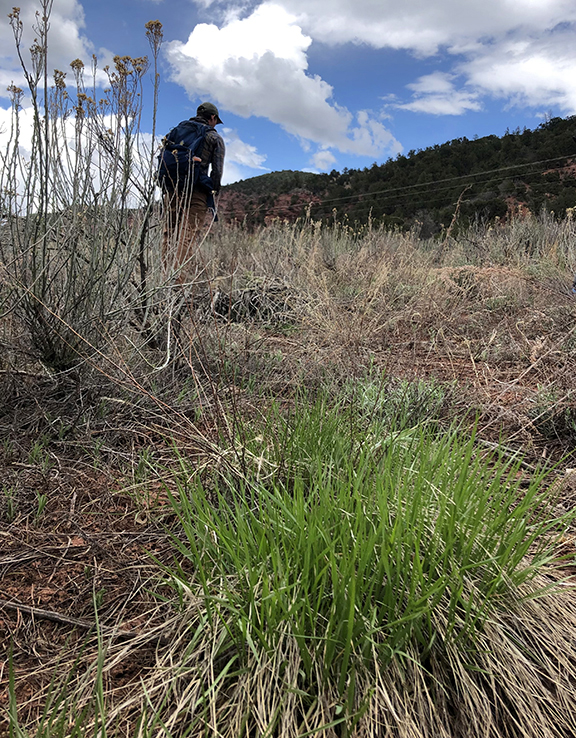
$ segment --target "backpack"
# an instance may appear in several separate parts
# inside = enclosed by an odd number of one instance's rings
[[[209,194],[211,194],[213,186],[209,176],[201,169],[199,161],[194,162],[194,157],[199,157],[202,151],[206,137],[210,127],[197,121],[191,120],[185,120],[169,132],[163,141],[163,145],[158,157],[157,182],[163,190],[171,192],[177,191],[181,193],[185,188],[192,185],[191,190],[198,185]]]

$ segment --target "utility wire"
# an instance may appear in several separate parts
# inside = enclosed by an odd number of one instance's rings
[[[418,195],[423,196],[430,192],[439,192],[452,189],[457,182],[463,182],[472,178],[478,178],[471,184],[485,184],[504,180],[501,176],[484,179],[486,175],[512,171],[528,167],[533,167],[571,159],[571,154],[557,157],[492,169],[474,173],[396,187],[391,187],[381,190],[351,194],[352,195],[324,199],[310,202],[310,208],[318,208],[329,204],[351,200],[372,199],[379,195],[389,195],[389,197],[379,198],[375,202],[383,202],[390,199],[393,203],[410,196],[414,190],[425,187],[424,191],[414,193]],[[266,212],[281,211],[291,207],[290,205],[282,206],[277,205],[266,208]],[[255,215],[265,209],[265,203],[254,209],[246,211],[246,214]],[[542,174],[548,170],[545,169],[534,169],[524,174]],[[440,188],[435,186],[442,184],[447,186]],[[446,183],[455,183],[450,185]]]
[[[355,214],[369,210],[377,204],[388,203],[388,208],[395,204],[400,204],[410,198],[410,204],[415,206],[427,204],[434,206],[437,194],[453,190],[455,185],[447,185],[447,186],[435,188],[431,190],[413,193],[409,192],[402,193],[397,196],[391,195],[384,197],[371,197],[372,193],[358,194],[359,200],[358,205],[353,209]],[[473,182],[470,186],[497,183],[504,181],[501,177],[492,177],[487,179],[480,179]],[[435,205],[438,207],[446,207],[456,204],[455,202],[447,203],[442,202]],[[527,173],[534,174],[542,173],[542,170],[535,170]],[[316,203],[312,207],[322,207],[322,203]],[[468,197],[465,202],[474,202]]]
[[[360,196],[368,196],[413,189],[419,187],[428,187],[432,185],[465,180],[474,177],[481,177],[486,175],[530,166],[534,166],[563,160],[573,158],[570,156],[562,156],[538,161],[504,167],[453,177],[436,180],[397,187],[366,193]],[[337,198],[331,198],[321,202],[332,202],[354,198],[359,195],[351,195]],[[538,173],[542,173],[546,170],[537,170]]]
[[[412,196],[413,192],[404,192],[397,195],[391,194],[386,197],[376,197],[375,201],[380,203],[388,201],[399,202]],[[449,191],[454,189],[454,185],[446,185],[443,187],[434,187],[434,189],[429,189],[422,192],[415,192],[415,196],[421,198],[431,192],[434,194],[441,192]],[[504,181],[501,177],[491,177],[487,179],[479,179],[473,182],[470,186],[478,184],[487,184]],[[372,206],[373,202],[368,202],[372,197],[380,194],[376,192],[373,193],[372,192],[358,194],[357,197],[362,198],[361,202],[367,201],[364,204]],[[542,170],[535,170],[527,173],[530,174],[541,173]],[[324,203],[314,203],[313,207],[319,206]],[[440,183],[446,180],[439,180]],[[422,200],[415,200],[416,203]],[[435,184],[433,183],[425,183],[428,184]]]

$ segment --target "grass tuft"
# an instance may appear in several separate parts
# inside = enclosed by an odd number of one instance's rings
[[[514,678],[519,700],[532,699],[541,713],[556,689],[562,694],[576,674],[576,652],[565,653],[570,669],[556,677],[554,691],[543,677],[538,653],[545,645],[533,631],[536,623],[524,617],[552,598],[526,600],[543,586],[537,575],[553,556],[553,542],[566,522],[553,517],[539,476],[522,489],[521,459],[478,453],[473,438],[464,438],[455,430],[440,435],[424,428],[382,436],[379,424],[352,430],[341,413],[320,403],[310,409],[302,405],[287,424],[277,416],[268,422],[283,442],[267,449],[268,461],[277,471],[268,477],[257,469],[240,484],[231,480],[210,491],[200,484],[181,483],[170,499],[184,535],[172,534],[176,563],[167,571],[185,612],[178,642],[160,664],[171,675],[162,687],[152,684],[146,689],[149,699],[171,705],[167,728],[178,735],[186,723],[190,735],[203,735],[207,729],[226,736],[255,735],[307,735],[319,730],[322,735],[409,735],[420,724],[420,735],[460,735],[455,726],[469,724],[469,735],[486,735],[521,718],[504,685],[521,653],[522,667]],[[560,700],[544,734],[525,729],[524,735],[561,735],[557,728],[569,720]],[[177,656],[178,668],[167,668]]]

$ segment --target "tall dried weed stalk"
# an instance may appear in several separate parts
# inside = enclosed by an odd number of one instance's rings
[[[28,90],[11,85],[12,119],[8,144],[0,157],[0,258],[3,264],[1,314],[10,321],[12,348],[23,350],[52,371],[68,370],[103,348],[130,321],[144,325],[148,308],[147,279],[152,263],[150,244],[154,237],[150,217],[154,207],[153,140],[140,134],[144,78],[149,66],[148,58],[115,57],[113,67],[99,70],[95,56],[88,68],[79,58],[70,63],[73,89],[63,71],[55,70],[51,81],[48,75],[49,38],[51,1],[42,0],[33,30],[36,37],[27,62],[23,45],[23,25],[18,7],[9,15],[16,48]],[[161,25],[154,21],[146,27],[154,58],[154,105],[158,94],[157,57],[162,38]],[[30,145],[23,135],[24,126],[31,122],[32,135]],[[107,77],[107,86],[99,99],[103,76]],[[16,353],[4,359],[17,366]]]

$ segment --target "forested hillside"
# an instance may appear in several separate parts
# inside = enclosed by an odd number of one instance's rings
[[[255,225],[277,218],[292,220],[305,214],[307,209],[315,219],[348,218],[350,222],[366,223],[370,217],[374,222],[408,228],[418,222],[428,236],[450,226],[458,204],[458,223],[465,226],[477,219],[488,220],[524,209],[538,213],[544,208],[561,216],[576,203],[576,115],[565,119],[554,118],[541,124],[538,128],[511,131],[500,137],[493,135],[470,140],[465,137],[399,156],[395,159],[360,170],[333,171],[329,174],[314,174],[295,171],[274,172],[229,185],[222,192],[221,213],[225,221],[242,220]]]

